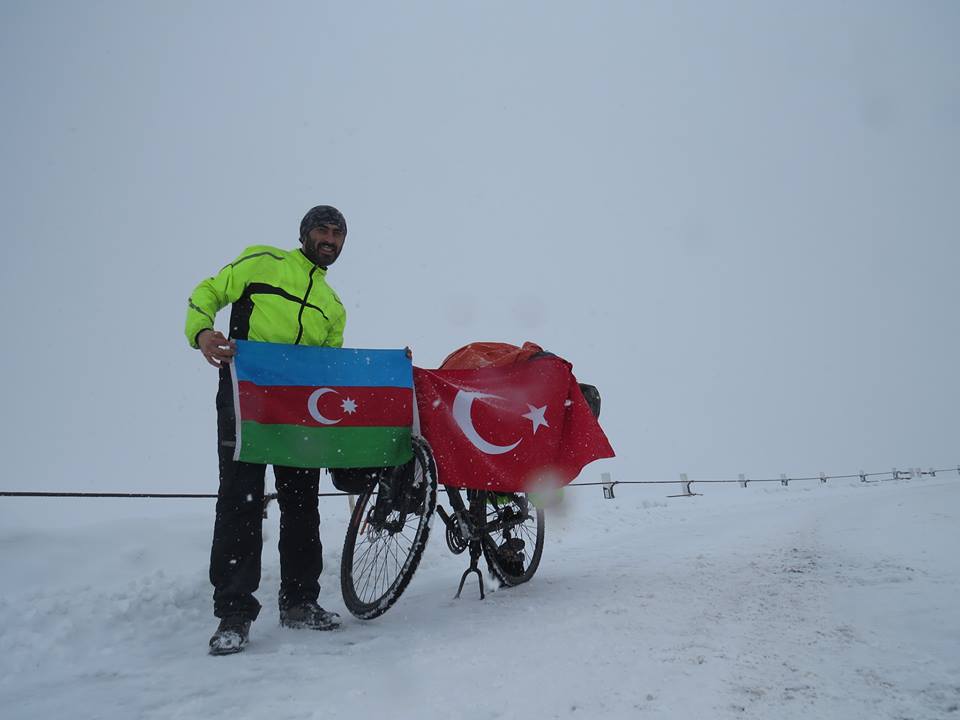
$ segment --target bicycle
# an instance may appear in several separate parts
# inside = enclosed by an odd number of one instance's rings
[[[456,597],[460,597],[468,576],[475,573],[478,577],[481,600],[485,597],[483,578],[478,566],[480,557],[484,557],[491,574],[508,588],[530,581],[539,567],[543,551],[545,533],[544,510],[537,496],[526,493],[505,493],[445,486],[451,511],[437,505],[438,482],[436,465],[429,445],[423,437],[413,437],[413,459],[405,465],[368,472],[370,480],[359,494],[346,532],[341,560],[341,589],[347,609],[359,619],[373,619],[385,613],[399,598],[408,585],[418,566],[429,537],[432,516],[436,510],[444,523],[447,547],[455,554],[470,551],[470,565],[462,575]],[[580,385],[594,416],[599,417],[600,397],[595,386]]]

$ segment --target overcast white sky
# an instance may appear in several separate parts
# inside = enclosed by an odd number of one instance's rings
[[[587,468],[626,479],[847,472],[958,462],[958,282],[960,222],[960,4],[953,2],[340,2],[5,2],[0,5],[0,227],[5,252],[0,295],[5,311],[0,380],[4,489],[134,489],[214,491],[216,470],[213,398],[217,376],[182,337],[185,302],[194,285],[254,243],[295,247],[300,216],[313,204],[336,204],[350,222],[347,246],[328,278],[348,305],[347,345],[359,347],[413,347],[417,365],[434,368],[449,351],[471,340],[535,341],[571,360],[580,379],[599,385],[605,399],[602,421],[620,457]]]

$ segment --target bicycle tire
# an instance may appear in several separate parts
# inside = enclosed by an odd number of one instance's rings
[[[402,528],[392,532],[384,526],[379,529],[373,515],[379,495],[376,486],[359,495],[345,536],[341,560],[341,589],[346,608],[359,619],[373,619],[385,613],[400,597],[408,585],[418,566],[429,537],[430,521],[436,506],[437,492],[437,475],[436,466],[428,444],[420,438],[414,438],[409,487],[417,489],[406,497],[417,506],[410,512],[402,514],[392,509],[388,517],[396,516],[392,522],[402,524]],[[358,551],[358,536],[364,546]],[[405,478],[406,473],[395,477]]]

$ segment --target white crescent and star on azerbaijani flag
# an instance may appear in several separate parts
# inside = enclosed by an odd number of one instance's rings
[[[460,390],[455,397],[452,411],[455,422],[466,438],[480,451],[492,455],[499,455],[509,452],[519,446],[523,438],[509,445],[496,445],[484,439],[473,424],[471,412],[473,402],[477,399],[490,399],[505,400],[502,397],[485,393]],[[546,418],[547,405],[539,407],[527,403],[528,412],[520,416],[531,421],[532,425],[532,435],[541,427],[550,427],[549,423]]]
[[[329,393],[340,394],[335,389],[327,387],[315,389],[308,399],[307,406],[310,416],[317,422],[323,425],[333,425],[339,423],[343,418],[332,419],[325,416],[319,411],[319,404],[320,398]],[[346,414],[352,414],[358,411],[358,405],[352,398],[344,398],[340,405],[342,411]]]

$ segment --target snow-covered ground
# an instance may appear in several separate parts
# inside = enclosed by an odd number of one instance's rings
[[[960,718],[960,479],[952,475],[865,485],[853,482],[781,486],[704,486],[704,497],[666,500],[663,487],[620,486],[616,501],[604,501],[597,487],[567,490],[565,507],[548,516],[546,551],[538,575],[526,586],[490,593],[484,602],[469,585],[462,600],[451,599],[466,558],[449,554],[436,524],[423,564],[400,603],[379,620],[360,622],[347,615],[339,595],[338,568],[347,507],[345,498],[322,499],[326,558],[321,603],[345,615],[344,628],[332,634],[279,629],[274,599],[278,580],[276,509],[267,522],[261,614],[245,654],[219,658],[206,656],[206,641],[214,626],[206,572],[213,512],[211,501],[0,499],[0,713],[5,718],[231,718],[499,718],[650,717],[677,718]]]

